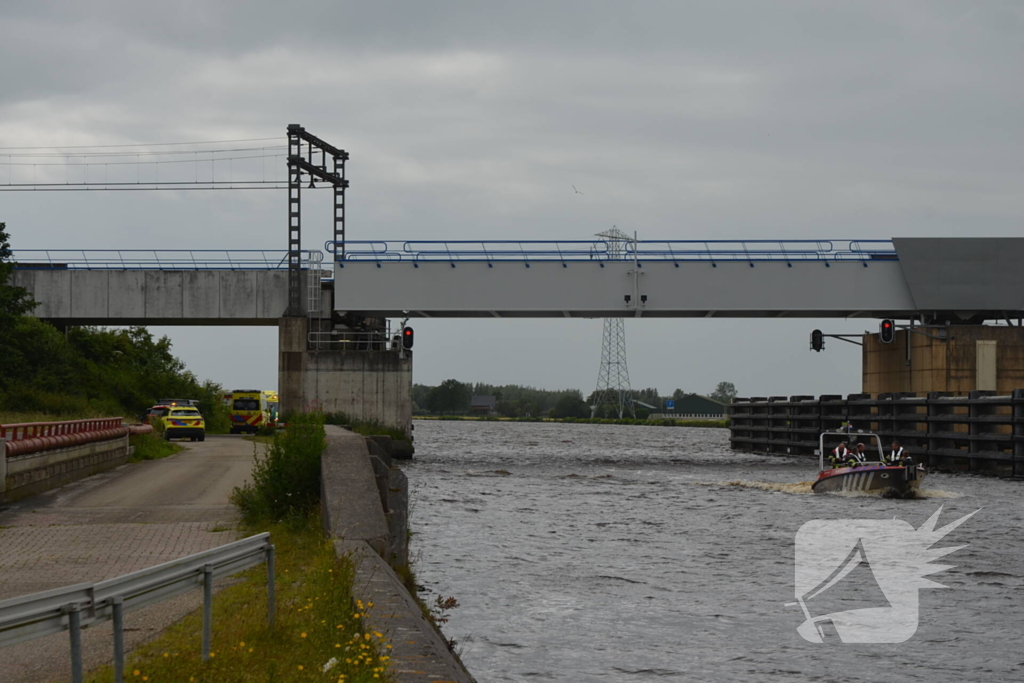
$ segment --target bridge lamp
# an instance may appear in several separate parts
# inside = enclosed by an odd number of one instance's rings
[[[403,349],[408,350],[412,349],[413,346],[414,336],[413,328],[407,326],[402,329],[402,343]]]
[[[895,328],[893,320],[889,319],[886,319],[881,321],[879,329],[879,338],[881,343],[888,344],[894,342]]]

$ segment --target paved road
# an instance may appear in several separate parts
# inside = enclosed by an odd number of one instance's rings
[[[224,544],[238,537],[231,526],[237,517],[227,498],[232,488],[243,483],[250,474],[254,444],[237,436],[209,436],[204,443],[183,443],[187,450],[163,460],[128,465],[0,509],[0,599],[85,581],[99,581]],[[69,678],[67,634],[58,634],[0,651],[0,683],[38,683]],[[201,592],[194,592],[126,616],[126,643],[129,648],[148,640],[201,603]],[[109,624],[85,631],[83,642],[87,669],[110,662],[112,643]]]

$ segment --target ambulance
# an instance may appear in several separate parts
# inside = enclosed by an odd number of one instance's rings
[[[271,415],[266,395],[260,390],[233,390],[230,412],[230,432],[234,434],[247,432],[255,433],[262,427],[271,423]]]

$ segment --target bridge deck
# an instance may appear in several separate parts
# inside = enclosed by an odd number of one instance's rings
[[[826,317],[907,318],[918,315],[959,320],[1018,318],[1024,305],[1024,238],[897,238],[891,241],[816,240],[812,241],[554,241],[354,242],[326,244],[335,261],[333,309],[385,317]],[[37,316],[70,324],[174,324],[273,325],[287,307],[286,253],[267,251],[213,252],[168,251],[88,252],[17,252],[15,283],[27,287],[40,305]]]

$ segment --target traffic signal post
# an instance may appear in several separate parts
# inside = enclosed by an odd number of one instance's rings
[[[824,341],[825,338],[835,338],[855,345],[863,346],[863,342],[858,340],[862,335],[848,334],[824,334],[821,330],[817,329],[811,332],[810,349],[814,351],[819,352],[823,350],[825,346]]]
[[[914,326],[912,320],[910,325],[896,325],[892,319],[885,319],[879,322],[879,341],[883,344],[890,344],[894,342],[897,328],[904,329],[911,333],[946,342],[950,337],[947,328],[938,328],[938,334],[928,333]],[[853,344],[863,346],[863,335],[857,334],[825,334],[820,329],[816,329],[811,332],[810,341],[810,350],[817,352],[824,350],[825,345],[824,338],[835,338]],[[865,330],[864,335],[871,334]]]

